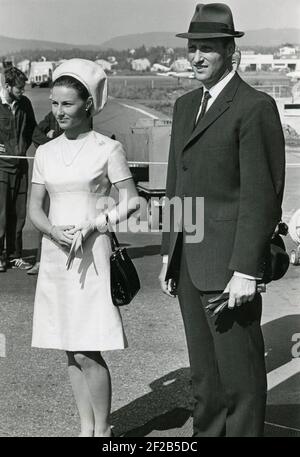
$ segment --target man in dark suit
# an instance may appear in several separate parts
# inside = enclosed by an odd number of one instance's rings
[[[273,231],[280,220],[285,170],[284,138],[275,101],[265,93],[256,91],[243,81],[232,69],[232,58],[235,48],[234,38],[243,36],[243,32],[235,31],[231,10],[224,4],[198,4],[188,32],[177,36],[188,39],[188,52],[195,76],[204,86],[180,97],[175,103],[170,148],[166,192],[167,201],[178,197],[184,206],[188,197],[192,201],[193,217],[186,211],[182,219],[173,210],[169,230],[164,229],[162,245],[163,264],[160,276],[161,287],[166,294],[173,296],[172,285],[175,280],[186,333],[195,402],[194,415],[194,436],[261,436],[263,432],[266,398],[266,373],[264,359],[264,346],[260,323],[261,315],[261,297],[257,290],[257,283],[264,275],[266,254]],[[197,197],[204,197],[203,240],[194,242],[191,231],[199,201]],[[222,293],[225,301],[226,293],[229,297],[227,307],[213,317],[205,311],[209,300]],[[199,220],[195,229],[199,229]]]

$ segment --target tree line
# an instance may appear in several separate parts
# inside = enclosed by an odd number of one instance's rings
[[[169,49],[163,46],[159,46],[147,48],[143,46],[140,47],[136,48],[133,54],[130,49],[123,50],[105,49],[84,49],[80,48],[66,49],[53,49],[43,50],[39,49],[33,50],[21,50],[12,54],[7,54],[0,57],[1,60],[10,59],[13,57],[16,64],[24,59],[28,59],[31,61],[39,61],[43,55],[48,61],[58,61],[63,59],[78,58],[83,58],[91,60],[102,59],[107,60],[109,57],[114,56],[118,63],[117,69],[131,69],[130,63],[131,59],[147,58],[153,66],[154,63],[159,63],[167,57],[170,57],[172,62],[179,57],[187,57],[187,48],[174,48],[172,52],[168,54]],[[269,53],[273,54],[278,51],[278,47],[254,46],[250,49],[256,53],[264,54]],[[249,50],[249,47],[241,47],[240,50]]]

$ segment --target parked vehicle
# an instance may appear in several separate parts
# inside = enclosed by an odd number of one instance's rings
[[[49,87],[49,86],[52,81],[52,74],[54,70],[54,63],[49,61],[44,61],[40,62],[31,62],[30,70],[29,75],[29,84],[30,82],[32,89],[36,86],[45,87]]]
[[[147,203],[147,219],[149,227],[155,230],[161,229],[162,217],[162,212],[165,200],[164,200],[167,171],[167,167],[172,121],[168,119],[159,119],[141,118],[135,125],[131,127],[130,132],[122,135],[117,135],[117,139],[123,143],[127,152],[127,158],[139,195],[145,199]]]

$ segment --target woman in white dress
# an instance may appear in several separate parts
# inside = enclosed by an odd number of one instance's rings
[[[32,346],[42,348],[53,348],[67,351],[69,374],[81,421],[81,431],[79,436],[111,436],[110,422],[111,386],[109,371],[100,351],[124,349],[127,344],[119,309],[113,305],[110,290],[110,262],[111,246],[107,222],[114,224],[127,219],[137,208],[137,193],[120,143],[90,129],[91,117],[101,111],[107,99],[107,83],[105,73],[95,62],[81,59],[72,59],[60,65],[53,73],[52,110],[60,126],[65,131],[62,135],[37,149],[33,173],[30,206],[30,216],[33,223],[43,234],[41,262],[37,284],[34,309]],[[113,184],[119,192],[119,202],[107,212],[102,209]],[[71,269],[67,269],[66,264],[73,239],[76,247]],[[50,198],[50,210],[48,217],[43,210],[43,201],[47,192]],[[82,249],[77,249],[79,233],[84,240]]]

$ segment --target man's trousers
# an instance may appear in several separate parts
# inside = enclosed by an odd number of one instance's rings
[[[194,437],[219,437],[223,436],[240,437],[255,437],[263,435],[266,399],[266,375],[264,357],[264,344],[260,325],[262,305],[261,297],[258,293],[253,301],[232,310],[227,309],[223,310],[219,317],[212,317],[204,310],[209,299],[218,295],[222,291],[202,292],[197,289],[191,281],[183,247],[182,251],[178,284],[178,295],[185,328],[190,361],[193,391],[195,401],[194,416]]]
[[[0,170],[0,256],[3,255],[4,246],[6,237],[6,251],[7,257],[11,257],[18,258],[22,256],[22,231],[25,224],[26,218],[27,193],[28,187],[28,170],[11,174]]]

